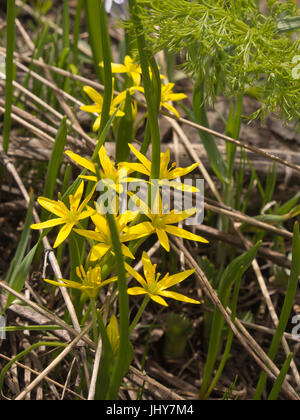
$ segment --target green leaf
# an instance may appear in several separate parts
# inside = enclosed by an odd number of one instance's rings
[[[37,243],[26,256],[23,260],[20,265],[18,265],[14,271],[9,284],[11,288],[17,292],[21,291],[25,283],[30,267],[38,246],[40,242],[37,242]],[[12,304],[16,297],[9,293],[5,307],[5,311]]]
[[[30,227],[32,220],[34,201],[34,195],[32,191],[30,193],[30,199],[28,208],[25,220],[23,229],[18,245],[16,252],[10,266],[8,273],[6,277],[6,283],[10,284],[15,275],[17,269],[21,263],[21,262],[24,257],[25,252],[28,245],[31,230]]]

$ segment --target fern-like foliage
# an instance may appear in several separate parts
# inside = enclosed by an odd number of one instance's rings
[[[267,112],[275,112],[287,121],[294,120],[300,125],[300,79],[293,78],[293,58],[300,54],[300,44],[297,32],[283,32],[279,30],[280,22],[299,15],[299,10],[294,0],[288,0],[284,3],[277,0],[268,0],[268,14],[263,13],[259,6],[260,1],[252,0],[145,0],[138,0],[138,11],[141,22],[141,26],[152,54],[164,49],[184,55],[184,69],[197,78],[205,77],[206,99],[212,101],[220,90],[225,95],[230,96],[245,92],[254,87],[259,94],[262,106],[253,117],[264,117]]]

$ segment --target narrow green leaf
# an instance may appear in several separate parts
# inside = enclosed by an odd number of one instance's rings
[[[16,270],[19,266],[21,262],[24,257],[30,236],[31,231],[30,226],[32,222],[33,211],[34,201],[34,195],[32,191],[30,193],[30,199],[22,233],[18,243],[18,246],[15,254],[10,266],[8,273],[6,277],[6,281],[9,285],[11,283],[11,279],[14,277]]]
[[[21,265],[18,265],[14,271],[13,275],[11,277],[9,285],[12,289],[18,292],[20,292],[22,289],[25,283],[30,267],[38,246],[40,242],[37,242],[37,243],[26,256],[20,264]],[[5,311],[10,306],[15,299],[15,298],[16,297],[9,293],[5,307]]]
[[[298,286],[298,281],[300,273],[300,243],[299,224],[297,221],[294,226],[293,244],[292,255],[292,263],[291,272],[286,293],[285,298],[280,316],[279,323],[272,341],[268,354],[269,358],[273,361],[277,353],[290,316],[295,296]],[[254,398],[256,400],[260,399],[265,386],[267,380],[267,376],[265,372],[262,372],[257,386],[256,391]]]
[[[290,353],[283,366],[275,382],[269,395],[268,400],[269,401],[277,400],[279,394],[283,383],[287,374],[293,357],[293,353]]]

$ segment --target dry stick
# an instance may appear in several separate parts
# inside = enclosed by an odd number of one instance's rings
[[[215,240],[219,240],[242,250],[246,249],[245,243],[236,236],[235,235],[221,232],[218,230],[206,225],[202,224],[203,225],[197,225],[196,228],[197,232],[202,235],[206,235],[206,238]],[[258,251],[258,255],[272,262],[281,267],[291,269],[291,261],[284,255],[278,252],[268,249],[264,242]],[[251,249],[255,245],[250,241],[246,240],[246,241]]]
[[[44,379],[51,384],[55,385],[57,387],[62,389],[78,398],[82,400],[86,400],[85,398],[80,395],[69,388],[52,379],[47,376]],[[33,369],[28,366],[21,363],[17,361],[15,361],[16,366],[29,371],[33,374],[37,376],[41,373]],[[9,357],[1,353],[0,352],[0,357],[6,360],[6,361],[10,361],[13,359]]]
[[[60,92],[60,90],[56,90],[55,92],[58,101],[68,117],[73,123],[77,128],[83,138],[87,137],[86,136],[86,135],[82,128],[77,119],[70,108],[65,101],[63,96]],[[21,32],[21,34],[23,37],[28,46],[32,53],[34,52],[35,48],[35,46],[31,39],[27,34],[25,30],[19,21],[17,19],[17,26]],[[49,70],[45,68],[44,71],[47,79],[54,85],[54,81],[51,74]],[[38,61],[39,61],[43,63],[45,61],[41,58],[40,57]]]
[[[292,233],[284,229],[281,229],[269,224],[259,221],[252,217],[245,215],[244,214],[232,209],[229,209],[209,204],[206,199],[205,206],[206,209],[218,214],[225,215],[232,219],[249,224],[258,228],[281,236],[289,240],[293,238]]]
[[[50,143],[54,143],[55,141],[55,139],[51,137],[43,131],[39,129],[33,125],[27,122],[21,118],[16,115],[17,114],[12,113],[11,115],[13,120],[19,123],[25,127],[30,131],[42,139]],[[5,111],[5,109],[1,106],[0,105],[0,110],[3,114]]]
[[[271,360],[263,351],[261,348],[249,334],[245,335],[245,328],[238,321],[233,322],[231,318],[231,312],[228,308],[224,308],[215,291],[207,279],[205,275],[189,252],[183,247],[176,237],[174,240],[176,247],[172,242],[172,246],[178,254],[183,251],[190,266],[196,270],[195,273],[200,283],[201,287],[213,304],[219,309],[225,320],[242,345],[257,363],[266,373],[270,379],[274,382],[277,378],[280,372],[276,365]],[[293,400],[300,400],[298,395],[289,383],[285,380],[282,390],[287,396]],[[240,325],[244,329],[242,334],[240,330]]]
[[[38,377],[33,380],[33,382],[14,399],[16,400],[23,400],[27,393],[33,390],[57,365],[68,355],[87,332],[89,331],[93,324],[92,320],[77,336],[50,364],[44,371],[40,373]]]
[[[18,83],[14,81],[13,83],[14,87],[20,91],[47,110],[60,120],[64,119],[63,118],[63,115],[57,111],[52,107],[49,105],[44,101]],[[82,147],[82,143],[76,139],[68,135],[67,139],[68,139],[75,144],[80,147]],[[73,128],[77,133],[81,135],[81,133],[78,129],[77,126],[73,126],[70,120],[68,119],[66,120],[67,124]],[[31,118],[32,120],[32,116],[30,113]],[[4,82],[3,80],[3,84],[4,86]]]
[[[18,121],[24,121],[31,125],[35,127],[39,127],[40,130],[43,130],[43,132],[47,132],[51,134],[55,137],[57,133],[57,129],[47,124],[42,121],[37,117],[33,116],[29,113],[13,105],[12,107],[13,115],[17,116],[19,118]],[[78,146],[82,147],[82,143],[75,139],[69,136],[67,136],[67,140],[70,142],[74,143]],[[1,99],[0,100],[0,105],[5,106],[5,101]],[[54,141],[51,137],[51,144]]]
[[[97,380],[99,373],[99,367],[101,359],[102,349],[102,339],[100,335],[98,342],[97,348],[94,360],[93,370],[91,380],[88,397],[88,400],[94,400],[95,396],[97,381]]]

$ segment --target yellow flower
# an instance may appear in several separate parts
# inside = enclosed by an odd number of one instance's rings
[[[180,93],[174,93],[172,90],[175,84],[173,83],[168,83],[166,84],[162,84],[161,89],[161,101],[160,106],[165,108],[172,113],[173,113],[179,118],[180,116],[178,112],[169,102],[179,101],[183,99],[187,98],[187,95]]]
[[[164,249],[168,252],[170,251],[170,247],[168,235],[169,234],[185,239],[205,243],[209,242],[201,236],[193,234],[188,231],[173,225],[182,221],[190,217],[196,213],[198,209],[191,209],[181,212],[174,210],[167,214],[163,212],[160,194],[158,194],[159,201],[159,205],[154,201],[154,206],[155,212],[152,213],[151,209],[141,200],[132,193],[129,192],[129,194],[136,205],[150,220],[150,222],[144,222],[128,228],[127,232],[121,237],[125,241],[129,241],[142,238],[150,235],[156,233],[160,242]]]
[[[87,238],[94,240],[98,243],[92,247],[91,254],[91,261],[94,261],[100,259],[108,253],[106,252],[112,251],[112,243],[111,232],[106,217],[96,212],[91,217],[92,220],[95,226],[95,231],[86,230],[82,229],[74,229],[76,233]],[[120,215],[115,218],[117,228],[120,235],[120,239],[122,243],[124,242],[122,233],[127,229],[127,225],[136,217],[136,213],[127,211],[126,213]],[[134,259],[135,257],[131,252],[128,247],[122,244],[122,248],[123,254],[127,257]]]
[[[76,273],[81,282],[79,282],[63,279],[59,279],[61,282],[45,279],[46,282],[56,286],[63,287],[68,287],[78,289],[85,293],[91,298],[95,298],[99,292],[100,288],[112,282],[115,282],[119,277],[114,277],[103,281],[101,277],[101,269],[99,266],[92,268],[88,268],[87,274],[82,266],[76,268]]]
[[[128,76],[132,78],[134,86],[139,86],[141,82],[141,75],[142,71],[140,65],[136,64],[130,56],[126,55],[124,60],[124,64],[112,63],[111,64],[112,73],[126,73],[127,75]],[[99,64],[102,68],[104,66],[103,62]]]
[[[102,146],[98,153],[99,160],[101,164],[102,169],[99,169],[100,179],[97,175],[97,169],[95,164],[89,160],[71,151],[65,151],[66,155],[77,163],[91,172],[96,175],[88,176],[84,176],[82,175],[78,177],[91,181],[97,182],[101,179],[108,187],[115,189],[116,192],[121,193],[123,192],[122,184],[130,182],[141,182],[141,180],[133,178],[128,177],[128,170],[121,167],[118,169],[115,168],[115,163],[109,157],[104,146]]]
[[[76,224],[80,221],[92,215],[96,211],[92,209],[84,210],[91,198],[95,190],[95,187],[80,205],[80,203],[83,193],[84,187],[84,183],[82,180],[74,195],[69,195],[70,210],[61,200],[55,201],[45,197],[38,197],[38,203],[48,211],[59,217],[40,223],[31,225],[31,229],[43,229],[61,225],[65,225],[60,230],[55,242],[54,248],[58,247],[69,235]]]
[[[159,185],[162,186],[164,185],[170,187],[183,191],[192,192],[200,192],[197,188],[174,181],[173,180],[186,175],[191,172],[198,167],[199,163],[196,163],[188,167],[184,168],[176,168],[176,163],[170,164],[170,150],[166,150],[168,151],[160,154],[160,166]],[[125,168],[128,170],[138,172],[148,176],[150,178],[151,174],[152,162],[149,160],[141,153],[131,144],[128,144],[132,152],[137,158],[141,163],[136,163],[124,162],[120,163],[120,167]]]
[[[84,86],[83,90],[84,90],[87,95],[91,98],[94,103],[93,105],[89,105],[81,106],[80,109],[86,112],[94,114],[98,114],[98,116],[94,123],[93,127],[93,131],[98,131],[100,126],[103,106],[103,97],[93,88],[89,86]],[[118,96],[112,99],[110,110],[110,116],[112,116],[121,102],[122,96],[120,99]],[[125,115],[123,111],[118,110],[116,114],[117,117],[121,117]]]
[[[152,264],[148,254],[144,251],[142,259],[145,278],[144,278],[130,266],[126,263],[126,269],[130,275],[138,281],[141,287],[137,287],[129,288],[127,292],[130,295],[139,295],[146,294],[154,301],[164,306],[168,306],[168,305],[164,298],[171,298],[182,302],[200,304],[199,301],[189,298],[179,293],[165,290],[183,281],[195,272],[195,270],[190,270],[170,276],[167,274],[164,278],[160,280],[160,274],[156,272],[157,266]]]

